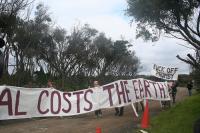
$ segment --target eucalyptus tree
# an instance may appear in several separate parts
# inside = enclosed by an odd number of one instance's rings
[[[6,41],[6,45],[4,49],[4,72],[7,73],[8,73],[8,67],[9,57],[11,50],[11,46],[13,43],[13,38],[15,35],[14,31],[17,25],[17,20],[20,15],[22,12],[26,12],[27,7],[33,2],[30,0],[1,0],[0,3],[0,36]]]
[[[128,41],[122,40],[118,40],[114,42],[114,55],[113,55],[115,59],[113,62],[113,64],[110,68],[108,73],[110,74],[108,75],[112,75],[121,78],[119,77],[124,77],[133,78],[138,72],[139,67],[140,63],[139,60],[135,54],[135,52],[128,49],[129,43]]]
[[[146,40],[148,40],[157,41],[162,32],[163,33],[170,35],[175,38],[185,41],[191,46],[198,51],[200,50],[200,1],[198,0],[127,0],[128,4],[127,15],[131,17],[138,23],[136,32],[137,32],[136,38],[141,37]],[[187,59],[185,59],[177,55],[178,58],[183,61],[190,64],[194,67],[199,69],[200,67],[200,63],[195,57],[190,54],[187,54]]]
[[[67,32],[63,29],[58,27],[54,29],[50,35],[50,42],[45,44],[48,44],[46,45],[41,45],[46,47],[41,48],[41,59],[45,60],[51,67],[54,71],[55,75],[61,77],[62,81],[62,87],[64,87],[64,82],[68,79],[74,78],[81,75],[86,76],[84,71],[87,65],[86,64],[88,59],[88,55],[90,52],[90,46],[89,46],[92,41],[92,37],[94,37],[97,31],[96,30],[89,27],[89,25],[85,25],[81,27],[77,26],[73,28],[72,32],[67,34]]]
[[[106,76],[116,77],[113,79],[116,79],[122,77],[133,77],[137,74],[139,66],[139,59],[135,56],[134,51],[130,51],[128,48],[129,42],[124,40],[118,40],[114,42],[109,38],[108,38],[103,34],[99,34],[94,40],[95,51],[96,51],[94,55],[93,56],[93,64],[97,63],[96,66],[96,71],[94,72],[94,76],[95,75],[102,80],[104,80]]]

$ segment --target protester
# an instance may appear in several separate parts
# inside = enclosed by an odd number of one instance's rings
[[[33,84],[30,80],[27,85],[26,83],[24,86],[24,87],[29,88],[33,88]]]
[[[192,92],[193,84],[191,80],[190,83],[189,81],[187,85],[189,97],[190,96],[192,95]]]
[[[115,116],[123,116],[123,113],[124,107],[116,107],[115,110],[116,111]]]
[[[95,113],[96,117],[102,117],[102,112],[99,108],[99,110],[96,110]],[[94,81],[93,84],[95,88],[100,86],[98,81]]]
[[[174,81],[172,85],[172,95],[173,103],[177,102],[176,101],[176,95],[177,91],[178,83],[177,81]]]
[[[138,113],[139,109],[139,103],[141,106],[142,111],[144,111],[144,106],[143,101],[139,101],[141,102],[136,102],[135,104],[136,106],[136,110]]]
[[[47,85],[48,88],[53,88],[53,84],[51,80],[48,80]]]

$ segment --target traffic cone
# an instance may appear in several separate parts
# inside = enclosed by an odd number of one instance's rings
[[[148,102],[146,99],[146,104],[145,109],[143,113],[141,124],[141,128],[148,128],[149,126],[149,111]]]
[[[96,128],[96,133],[102,133],[101,128],[99,127]]]

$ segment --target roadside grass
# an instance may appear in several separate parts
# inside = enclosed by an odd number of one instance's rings
[[[192,133],[193,131],[193,125],[196,120],[200,118],[200,94],[196,94],[192,96],[187,98],[183,101],[174,106],[170,109],[166,111],[159,113],[159,115],[152,118],[151,117],[150,125],[151,123],[149,130],[148,128],[148,132],[153,133]]]

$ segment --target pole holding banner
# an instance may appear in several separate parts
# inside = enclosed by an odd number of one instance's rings
[[[132,108],[134,112],[134,116],[138,117],[139,116],[134,106],[134,103],[130,104],[132,105]]]

